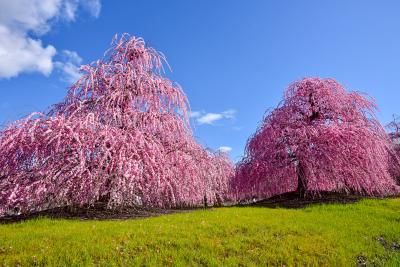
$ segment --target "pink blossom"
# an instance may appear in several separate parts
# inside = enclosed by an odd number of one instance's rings
[[[317,194],[322,191],[331,191],[362,194],[363,195],[385,196],[399,192],[399,188],[389,171],[390,160],[392,148],[387,135],[375,116],[376,105],[374,101],[356,92],[348,92],[338,83],[332,79],[306,78],[292,84],[286,89],[283,102],[279,107],[268,113],[257,131],[248,141],[246,149],[246,156],[237,166],[236,175],[231,184],[233,192],[236,198],[243,199],[255,197],[263,198],[297,190],[301,194]]]
[[[139,205],[150,207],[172,207],[202,205],[205,198],[210,206],[227,198],[228,180],[233,174],[233,166],[225,155],[218,153],[211,153],[198,144],[193,137],[188,121],[188,101],[180,86],[162,76],[164,56],[153,49],[146,46],[144,40],[124,34],[120,39],[115,38],[110,49],[106,53],[104,59],[81,67],[83,75],[69,90],[65,100],[53,106],[47,114],[35,113],[20,121],[14,122],[0,133],[0,216],[13,211],[29,212],[67,205],[90,205],[100,200],[107,201],[109,208]]]

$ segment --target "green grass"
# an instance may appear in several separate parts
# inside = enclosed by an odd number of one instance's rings
[[[218,208],[137,220],[105,221],[83,221],[40,218],[19,223],[0,225],[0,265],[9,266],[51,265],[58,266],[126,266],[138,265],[215,266],[267,266],[357,266],[357,260],[366,261],[368,265],[400,266],[400,251],[390,247],[394,243],[400,243],[400,198],[386,200],[364,200],[358,203],[343,205],[318,205],[298,210],[261,208]]]

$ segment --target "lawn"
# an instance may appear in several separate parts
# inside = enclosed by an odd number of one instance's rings
[[[237,207],[208,209],[144,219],[118,220],[111,221],[75,220],[40,218],[18,223],[0,225],[0,265],[9,266],[51,265],[64,266],[128,266],[136,265],[189,266],[266,266],[354,266],[366,264],[368,266],[400,266],[400,199],[373,200],[369,199],[352,204],[332,204],[316,205],[302,209],[292,209],[257,207]]]

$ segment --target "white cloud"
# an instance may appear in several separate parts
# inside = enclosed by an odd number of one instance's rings
[[[222,146],[218,148],[218,152],[219,151],[223,153],[228,153],[232,151],[232,148],[228,146]]]
[[[201,116],[202,112],[200,111],[191,111],[190,114],[190,118],[197,118]]]
[[[227,110],[223,112],[222,111],[222,115],[226,118],[232,119],[235,118],[236,110],[230,109],[228,110]]]
[[[49,75],[53,68],[52,58],[56,54],[56,50],[53,46],[49,45],[47,47],[43,47],[41,40],[35,40],[28,37],[22,37],[15,33],[10,32],[10,30],[2,25],[0,25],[0,78],[8,78],[16,76],[22,72],[39,72],[45,75]]]
[[[64,10],[63,8],[64,15],[67,20],[74,21],[75,19],[75,14],[77,10],[78,6],[78,1],[70,0],[64,2]]]
[[[62,52],[63,57],[63,61],[59,61],[55,62],[55,66],[61,71],[62,71],[64,80],[70,83],[74,83],[79,79],[81,75],[79,71],[80,70],[80,66],[82,62],[82,58],[74,51],[64,50]]]
[[[99,17],[101,9],[101,4],[100,0],[87,0],[83,2],[83,4],[86,8],[91,14],[93,16],[97,18],[98,17]]]
[[[75,20],[76,11],[77,11],[80,6],[88,12],[92,16],[96,18],[98,18],[100,14],[101,8],[101,4],[100,0],[64,0],[63,5],[64,5],[62,9],[63,9],[64,15],[68,20]]]
[[[208,113],[198,118],[197,121],[200,124],[211,124],[216,121],[221,119],[224,118],[222,114],[214,113]]]
[[[201,125],[204,124],[212,124],[217,121],[223,119],[233,119],[235,118],[236,110],[230,109],[231,110],[227,110],[220,113],[206,113],[203,111],[195,111],[191,113],[191,117],[196,119],[197,123]]]
[[[70,21],[74,21],[79,6],[81,6],[89,12],[93,16],[97,18],[100,12],[101,5],[99,0],[4,0],[0,2],[0,78],[9,78],[17,76],[21,73],[28,72],[38,72],[48,76],[54,68],[54,63],[53,58],[56,54],[56,49],[52,44],[44,45],[40,39],[41,35],[45,34],[50,30],[53,23],[58,20]],[[68,71],[70,69],[64,68]]]

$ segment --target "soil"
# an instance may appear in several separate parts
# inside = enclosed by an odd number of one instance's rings
[[[40,217],[59,218],[65,219],[96,220],[115,220],[139,218],[143,218],[152,217],[181,212],[188,212],[199,208],[164,209],[156,208],[129,207],[118,209],[108,209],[105,203],[97,203],[91,206],[83,207],[76,206],[60,207],[28,214],[12,215],[0,218],[0,224],[11,223],[27,220]]]
[[[188,212],[200,209],[206,209],[203,207],[188,207],[173,209],[148,208],[138,207],[132,207],[114,210],[115,209],[107,209],[106,204],[100,202],[87,207],[61,207],[28,214],[16,215],[8,216],[0,218],[0,224],[17,222],[39,217],[88,220],[90,219],[101,220],[111,220],[130,219],[151,217],[175,213]],[[322,192],[315,194],[311,193],[300,199],[298,192],[291,192],[265,199],[256,201],[237,204],[227,204],[224,206],[234,206],[238,207],[250,206],[274,208],[280,207],[285,208],[291,208],[296,209],[315,204],[328,203],[339,203],[343,204],[356,202],[366,197],[353,195],[347,195],[342,193]]]

